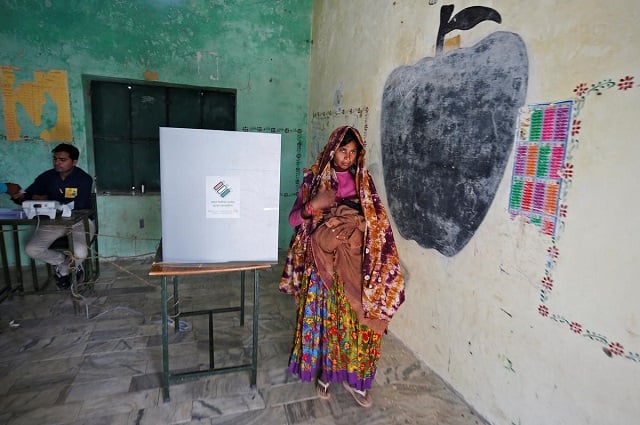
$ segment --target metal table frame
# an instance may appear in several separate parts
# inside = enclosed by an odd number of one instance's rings
[[[15,218],[0,217],[0,258],[2,264],[6,285],[0,289],[0,301],[11,295],[13,291],[17,290],[24,291],[23,283],[21,253],[18,226],[28,226],[32,227],[38,225],[38,219],[40,224],[47,225],[66,226],[69,250],[73,253],[73,245],[72,226],[82,220],[84,221],[85,231],[88,235],[89,229],[88,218],[94,212],[91,210],[73,210],[71,217],[63,217],[58,214],[54,220],[47,217],[31,218],[33,219],[15,217]],[[17,287],[12,286],[10,269],[8,261],[7,249],[4,238],[4,233],[12,233],[13,239]],[[30,263],[34,289],[36,292],[40,290],[36,270],[35,261],[31,259]],[[75,273],[75,268],[71,268],[72,284],[76,284]],[[5,230],[3,226],[9,226],[10,230]]]
[[[216,263],[165,263],[161,262],[162,252],[160,247],[148,275],[161,277],[161,319],[163,371],[162,376],[162,391],[164,403],[170,401],[170,384],[212,375],[248,370],[251,372],[250,383],[254,388],[257,380],[258,328],[259,298],[259,270],[271,268],[275,263],[240,262]],[[228,367],[216,368],[214,362],[213,331],[213,314],[240,311],[240,325],[244,327],[244,306],[245,272],[252,269],[254,274],[252,341],[252,352],[251,363]],[[179,317],[184,316],[209,315],[209,369],[176,373],[171,373],[169,369],[169,347],[167,293],[167,283],[170,277],[173,285],[174,319],[174,332],[179,332]],[[224,273],[241,272],[241,298],[239,306],[191,311],[179,311],[179,293],[178,289],[180,276]]]

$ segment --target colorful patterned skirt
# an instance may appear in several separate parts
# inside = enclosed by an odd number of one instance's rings
[[[303,381],[310,381],[319,378],[325,382],[334,382],[347,381],[354,389],[365,390],[371,388],[380,354],[381,342],[381,334],[372,330],[368,326],[359,324],[355,313],[348,301],[341,280],[335,279],[329,290],[325,286],[315,269],[309,276],[305,276],[300,289],[301,297],[297,314],[297,325],[295,333],[292,352],[289,362],[289,370],[300,377]]]

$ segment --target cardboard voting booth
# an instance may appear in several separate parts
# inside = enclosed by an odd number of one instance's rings
[[[163,263],[213,263],[237,261],[277,262],[278,250],[279,196],[281,139],[279,134],[188,129],[162,127],[160,132],[161,204]]]

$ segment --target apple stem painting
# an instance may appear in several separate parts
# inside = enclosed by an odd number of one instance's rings
[[[480,6],[473,6],[464,9],[450,19],[454,9],[454,5],[442,5],[440,13],[440,23],[436,43],[436,56],[440,56],[443,52],[445,35],[454,30],[467,30],[472,28],[484,21],[490,20],[501,24],[501,16],[497,11],[491,8]]]

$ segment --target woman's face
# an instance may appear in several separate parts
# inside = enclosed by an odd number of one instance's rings
[[[357,156],[358,152],[357,145],[355,141],[351,141],[345,145],[338,147],[334,155],[333,162],[334,168],[338,171],[345,171],[349,169],[355,163]]]

